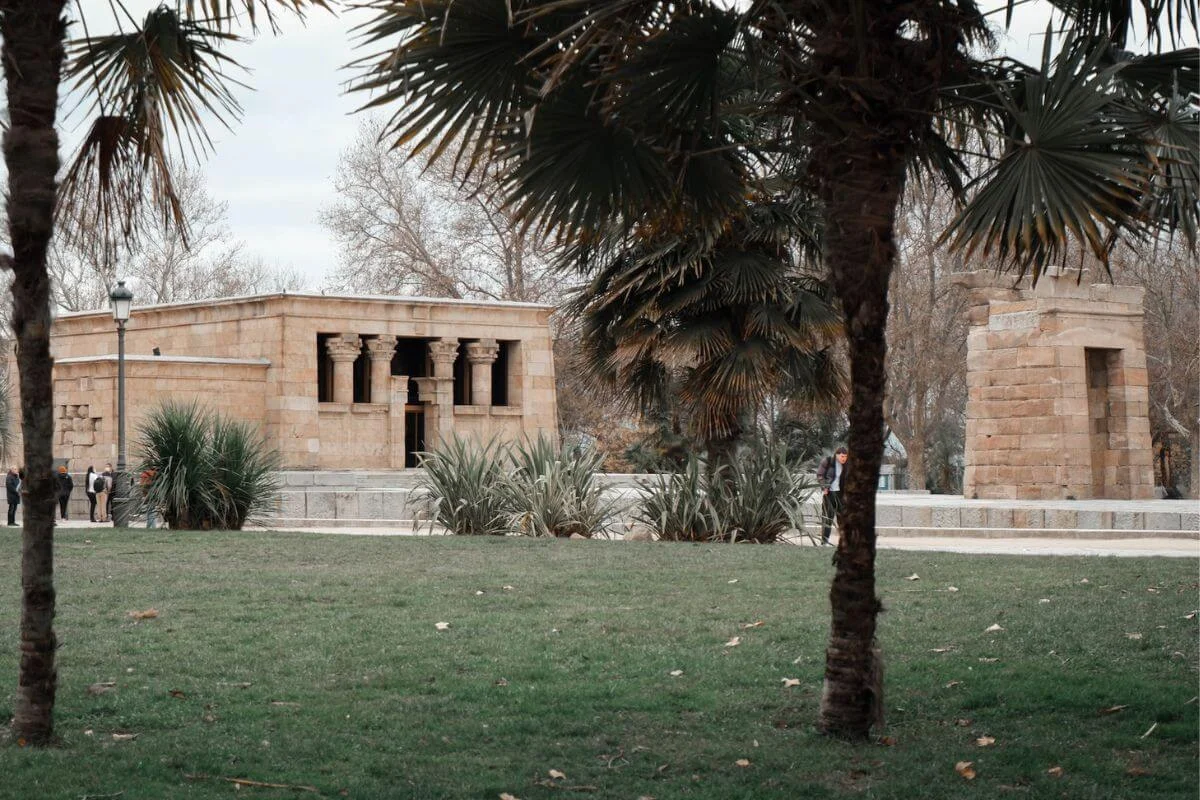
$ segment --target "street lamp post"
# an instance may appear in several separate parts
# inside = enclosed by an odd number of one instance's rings
[[[114,319],[117,325],[118,339],[118,451],[112,503],[114,527],[128,527],[129,513],[127,502],[129,494],[129,481],[127,473],[125,418],[125,325],[130,316],[133,297],[133,293],[125,285],[125,281],[119,280],[110,293],[110,300]]]

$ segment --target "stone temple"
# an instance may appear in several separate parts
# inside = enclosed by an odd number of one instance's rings
[[[126,422],[130,464],[138,462],[135,444],[140,421],[158,403],[195,401],[228,416],[260,425],[269,445],[279,450],[285,470],[393,470],[416,466],[416,454],[457,433],[465,437],[513,439],[541,434],[556,436],[557,422],[549,306],[506,302],[482,302],[404,297],[336,296],[291,292],[134,308],[126,327]],[[110,311],[60,314],[52,329],[51,348],[54,358],[55,458],[75,472],[117,460],[117,332]],[[16,376],[15,357],[10,353],[10,374]]]

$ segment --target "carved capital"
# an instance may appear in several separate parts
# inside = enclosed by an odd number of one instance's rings
[[[395,353],[396,341],[396,336],[379,336],[366,341],[369,356],[372,361],[381,360],[390,360]]]
[[[468,343],[465,348],[467,358],[470,363],[475,364],[491,364],[497,359],[499,351],[499,346],[496,340],[488,339],[476,342]]]
[[[327,352],[332,360],[336,362],[353,361],[358,357],[361,347],[360,340],[356,334],[341,334],[326,341]]]
[[[458,342],[454,339],[446,340],[434,341],[428,342],[428,349],[431,359],[435,365],[444,365],[448,366],[452,365],[457,355]]]

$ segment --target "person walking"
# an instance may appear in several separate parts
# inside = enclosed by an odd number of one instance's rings
[[[68,504],[74,487],[73,480],[66,466],[64,465],[58,468],[57,479],[57,493],[56,491],[61,520],[68,520]]]
[[[821,529],[822,545],[830,545],[831,530],[842,507],[841,494],[843,478],[848,457],[848,450],[844,447],[838,447],[833,456],[828,456],[821,461],[817,471],[817,479],[822,488],[822,520]]]
[[[89,464],[85,479],[85,493],[89,503],[89,518],[91,522],[96,523],[97,490],[104,485],[102,480],[98,483],[99,476],[95,471],[93,466]]]
[[[20,496],[21,482],[18,469],[14,464],[9,470],[6,477],[6,489],[8,505],[8,513],[7,522],[8,526],[16,526],[15,518],[17,508],[20,502]]]

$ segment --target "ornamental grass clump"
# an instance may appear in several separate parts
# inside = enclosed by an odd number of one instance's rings
[[[507,460],[508,448],[494,439],[483,444],[455,436],[434,452],[421,453],[420,461],[423,471],[417,485],[419,491],[424,493],[427,507],[420,517],[427,520],[431,529],[437,525],[456,535],[505,535],[509,530],[510,510],[507,504],[506,479],[502,465]]]
[[[569,537],[573,535],[588,537],[607,534],[615,511],[613,503],[605,494],[597,476],[604,458],[602,453],[577,449],[565,450],[557,446],[544,436],[539,436],[536,440],[519,442],[509,452],[511,470],[506,477],[503,489],[509,510],[509,519],[515,532],[526,535],[552,537]]]
[[[806,531],[804,505],[816,488],[787,457],[783,447],[771,442],[755,442],[733,458],[732,462],[714,468],[698,457],[691,456],[681,472],[658,476],[655,480],[641,483],[642,497],[634,511],[634,519],[661,540],[677,541],[774,542],[791,530],[812,538]]]
[[[274,509],[278,494],[280,460],[277,452],[269,448],[261,434],[250,424],[228,419],[195,403],[183,404],[168,403],[152,409],[140,431],[136,446],[142,458],[137,468],[142,477],[136,497],[137,513],[155,507],[170,528],[195,530],[218,529],[240,530],[248,519],[266,514]]]
[[[643,493],[633,512],[634,521],[649,530],[658,539],[668,541],[708,541],[716,539],[723,528],[717,510],[710,497],[704,460],[691,455],[680,472],[658,474],[653,480],[639,482]]]

